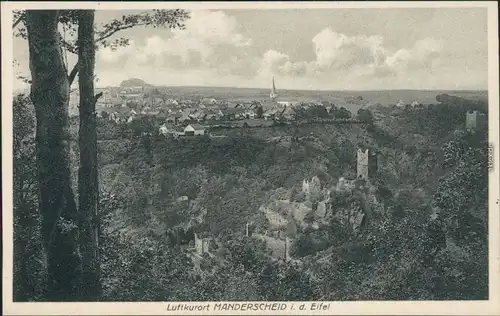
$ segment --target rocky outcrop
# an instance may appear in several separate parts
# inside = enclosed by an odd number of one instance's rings
[[[369,183],[360,183],[355,180],[349,180],[341,178],[336,185],[334,195],[331,202],[331,212],[338,221],[344,225],[349,225],[354,232],[359,232],[372,216],[384,216],[385,212],[384,204],[376,198],[376,194],[377,188]]]
[[[310,179],[304,179],[302,183],[302,192],[307,196],[303,202],[290,201],[289,199],[277,199],[272,201],[267,205],[261,206],[260,211],[264,213],[268,221],[270,231],[290,231],[290,225],[303,228],[308,227],[316,229],[322,225],[327,225],[332,218],[336,218],[342,225],[346,225],[351,227],[353,231],[359,232],[367,220],[374,214],[378,214],[382,215],[385,211],[383,203],[377,200],[376,193],[376,187],[368,183],[358,183],[359,181],[340,178],[335,186],[330,189],[323,187],[319,178],[316,176]]]
[[[354,231],[358,232],[360,229],[366,216],[364,209],[358,201],[352,201],[348,207],[338,211],[335,215],[339,220],[341,224],[351,226]]]

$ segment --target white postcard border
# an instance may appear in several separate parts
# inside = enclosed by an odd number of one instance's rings
[[[499,195],[499,94],[498,3],[494,2],[470,1],[448,2],[417,1],[395,2],[242,2],[235,3],[225,2],[214,2],[206,3],[190,1],[183,2],[42,2],[2,2],[2,104],[2,191],[3,264],[2,284],[3,294],[3,313],[7,315],[40,315],[44,314],[57,315],[164,315],[211,315],[215,314],[228,315],[241,314],[251,315],[268,314],[293,315],[301,314],[318,315],[397,315],[401,314],[416,315],[500,315],[500,230]],[[204,306],[209,304],[213,307],[207,311],[167,311],[168,305],[174,302],[130,303],[12,303],[12,284],[13,274],[12,255],[13,251],[12,230],[13,219],[12,212],[12,115],[13,68],[12,9],[35,9],[48,8],[69,9],[90,8],[100,10],[160,8],[209,9],[240,9],[359,8],[448,8],[455,7],[488,8],[488,60],[489,142],[494,147],[493,168],[490,172],[489,181],[489,301],[396,301],[323,302],[330,305],[327,310],[310,310],[311,302],[287,302],[287,309],[279,311],[218,311],[213,309],[216,303],[237,303],[235,302],[212,302],[186,303],[192,306]],[[305,310],[299,310],[301,303],[310,307]],[[238,302],[255,304],[256,302]]]

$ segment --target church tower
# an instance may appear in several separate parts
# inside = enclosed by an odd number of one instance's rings
[[[277,95],[276,90],[274,76],[272,79],[272,87],[270,95],[270,99],[273,101],[276,99]]]

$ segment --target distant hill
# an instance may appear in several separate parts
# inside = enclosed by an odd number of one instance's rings
[[[463,95],[459,96],[446,94],[441,94],[436,96],[436,100],[441,104],[460,105],[464,106],[471,105],[475,106],[484,111],[488,111],[488,106],[487,99],[479,96],[471,95]]]
[[[129,87],[146,86],[150,86],[149,84],[142,80],[137,78],[132,78],[123,81],[120,83],[120,87]]]

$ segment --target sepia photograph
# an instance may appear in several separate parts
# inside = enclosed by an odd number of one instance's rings
[[[428,3],[321,3],[308,2],[182,3],[86,2],[2,3],[2,110],[3,290],[4,314],[181,314],[326,314],[362,312],[334,307],[343,302],[368,304],[433,301],[446,313],[500,314],[499,298],[498,113],[498,8],[496,2],[450,2]],[[74,307],[57,312],[55,303],[85,303],[94,309]],[[413,304],[398,313],[427,313]],[[157,303],[141,310],[125,303]],[[457,308],[469,300],[470,309]]]

